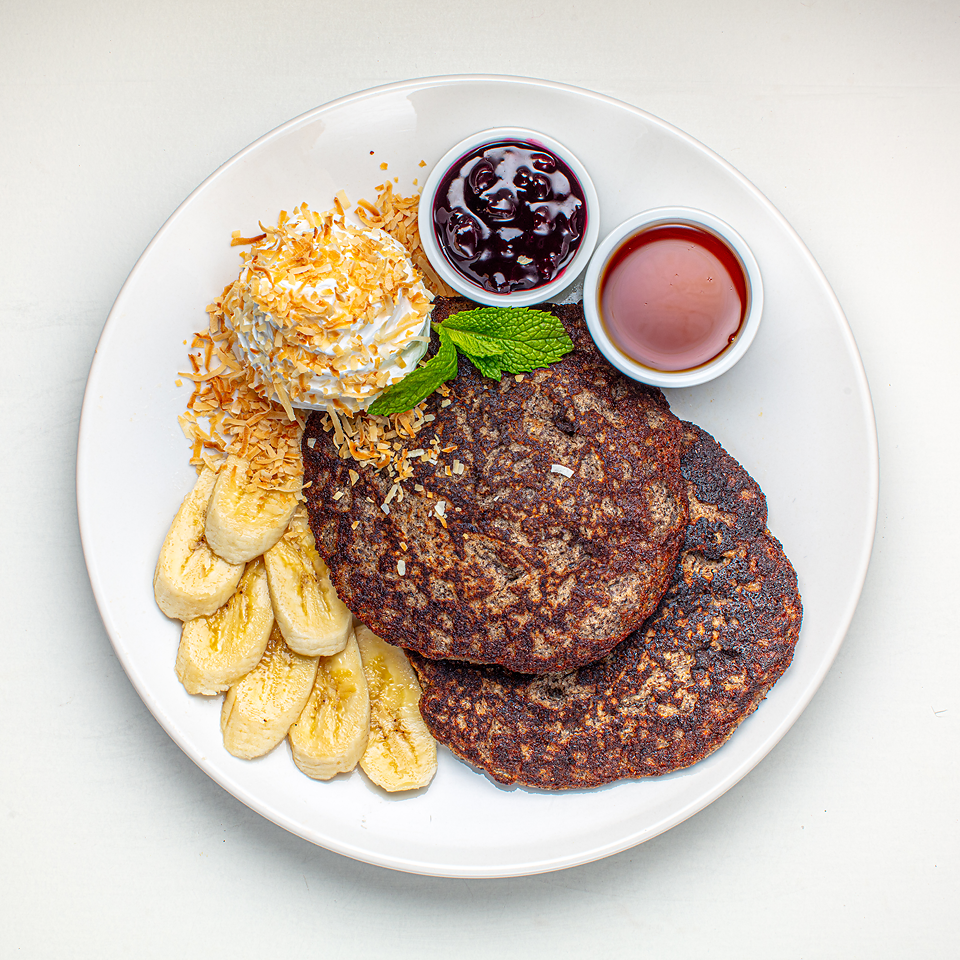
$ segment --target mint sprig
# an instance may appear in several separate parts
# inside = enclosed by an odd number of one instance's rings
[[[553,313],[529,308],[508,308],[484,307],[451,315],[440,325],[448,330],[457,348],[470,359],[496,356],[501,358],[503,372],[518,374],[554,363],[574,348],[560,321]]]
[[[453,314],[434,327],[440,338],[440,347],[434,357],[382,393],[367,411],[373,415],[388,415],[409,410],[432,393],[444,382],[456,376],[458,351],[466,356],[483,376],[499,381],[503,372],[515,374],[528,372],[555,362],[574,348],[560,320],[551,313],[530,308],[509,308],[483,307]]]
[[[440,346],[435,355],[423,365],[418,367],[400,381],[385,390],[368,409],[368,413],[376,415],[388,415],[409,410],[432,393],[444,382],[456,376],[458,371],[457,350],[453,342],[442,329],[442,325],[437,328],[440,338]]]

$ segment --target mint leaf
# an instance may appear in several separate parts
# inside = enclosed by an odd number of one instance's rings
[[[474,365],[483,376],[499,381],[501,379],[504,349],[502,344],[499,340],[482,334],[478,334],[444,326],[438,327]]]
[[[559,318],[548,312],[529,308],[508,308],[484,307],[451,315],[439,325],[439,329],[445,330],[458,339],[457,346],[471,359],[493,356],[492,350],[495,345],[500,348],[499,366],[506,372],[516,373],[528,372],[556,361],[574,348]],[[468,343],[477,349],[472,353]]]
[[[495,380],[499,382],[502,374],[502,357],[484,357],[468,355],[468,358],[482,376]]]
[[[500,340],[486,335],[458,329],[454,327],[442,326],[443,330],[460,350],[471,358],[476,357],[497,357],[503,355],[504,349]]]
[[[366,411],[373,415],[389,415],[410,410],[431,394],[444,382],[455,377],[458,370],[456,346],[443,329],[438,329],[440,340],[440,346],[436,354],[424,364],[418,367],[400,381],[387,388]]]
[[[383,392],[366,411],[373,415],[389,415],[411,409],[431,394],[444,382],[457,376],[457,350],[464,354],[483,376],[499,381],[503,372],[517,374],[531,371],[557,361],[574,348],[559,318],[548,312],[529,308],[483,307],[450,315],[442,323],[433,325],[440,338],[440,346],[435,356]]]

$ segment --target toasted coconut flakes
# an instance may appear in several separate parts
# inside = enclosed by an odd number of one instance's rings
[[[316,437],[311,437],[307,439],[307,444],[308,448],[313,449],[316,443]]]
[[[352,530],[356,530],[359,525],[360,522],[361,521],[357,520],[352,522],[351,527]]]
[[[414,475],[410,461],[419,457],[420,461],[436,464],[439,452],[439,440],[434,436],[429,450],[421,447],[411,451],[405,449],[402,441],[414,438],[425,425],[435,418],[423,412],[427,401],[423,401],[411,410],[388,416],[373,416],[367,413],[351,414],[330,412],[322,421],[324,432],[333,433],[333,442],[341,459],[352,459],[364,465],[369,465],[402,483]],[[350,475],[353,484],[360,478],[354,470]],[[402,488],[396,495],[402,495]]]
[[[436,296],[457,296],[456,292],[442,281],[429,264],[421,244],[417,218],[419,195],[402,197],[394,193],[392,184],[388,181],[378,186],[378,197],[374,204],[362,200],[354,212],[366,227],[379,227],[403,244],[412,262],[422,276],[425,286]]]
[[[209,328],[195,335],[189,357],[192,371],[179,374],[194,385],[180,424],[191,445],[191,462],[198,470],[204,466],[217,470],[228,455],[236,455],[251,462],[251,481],[260,488],[300,493],[303,473],[300,444],[304,420],[289,401],[307,389],[310,371],[295,348],[278,334],[277,350],[296,372],[293,380],[275,385],[281,404],[262,397],[263,386],[252,371],[236,359],[234,331],[225,323],[224,315],[236,293],[236,285],[231,283],[208,309]],[[332,438],[340,457],[394,472],[400,483],[412,476],[411,453],[392,447],[383,440],[410,439],[434,419],[421,404],[413,410],[381,419],[330,410],[321,425]],[[435,275],[422,249],[417,222],[418,195],[401,197],[387,180],[379,186],[376,202],[361,200],[353,211],[364,227],[379,227],[401,243],[432,295],[457,295]],[[348,264],[336,250],[312,277],[304,263],[254,255],[244,253],[245,262],[264,277],[259,289],[274,296],[266,305],[282,319],[312,279],[332,278]],[[264,232],[248,237],[235,230],[230,240],[233,246],[254,245],[273,236],[289,234],[290,214],[281,210],[276,228],[260,226]],[[330,236],[332,214],[319,214],[302,205],[296,213],[314,226],[314,237],[321,241]],[[381,258],[377,268],[381,276],[370,275],[370,283],[382,283],[393,291],[393,280]],[[274,286],[283,276],[296,276],[300,282],[293,292],[276,293]],[[334,199],[339,216],[351,205],[343,190]],[[416,455],[436,464],[437,454],[419,450]],[[421,317],[431,308],[428,300],[418,305]],[[450,394],[445,383],[438,390],[444,398]],[[356,483],[360,475],[351,470],[351,483]],[[313,243],[313,238],[299,237],[299,243]],[[310,336],[323,335],[319,324]],[[380,371],[379,378],[386,383],[387,371]],[[308,439],[308,447],[315,447],[315,438]],[[394,496],[404,495],[401,487]],[[371,348],[376,357],[376,343]]]
[[[242,330],[249,321],[251,302],[271,314],[276,323],[274,342],[263,349],[269,356],[270,379],[262,372],[252,385],[266,395],[276,395],[287,412],[308,393],[315,373],[331,374],[342,383],[347,395],[364,396],[389,384],[390,372],[379,368],[378,343],[364,345],[357,337],[351,346],[339,341],[345,328],[364,316],[372,317],[404,297],[411,308],[390,335],[399,342],[418,333],[433,298],[420,283],[415,264],[412,273],[407,258],[399,254],[395,240],[345,222],[343,209],[350,204],[342,190],[335,199],[335,210],[320,214],[301,204],[292,221],[280,216],[277,227],[266,227],[267,240],[243,255],[242,279],[232,286],[223,304],[224,311]],[[355,357],[361,359],[367,369],[356,370]],[[328,299],[331,288],[339,292],[332,300]],[[313,226],[313,233],[304,232],[304,224]],[[363,207],[360,213],[371,219]]]
[[[266,237],[266,233],[262,233],[256,236],[248,238],[243,237],[240,235],[240,231],[233,231],[231,238],[231,246],[244,245],[252,244],[258,242]]]
[[[388,514],[390,513],[390,509],[388,504],[387,503],[383,503],[380,508],[383,512],[384,514]]]
[[[399,545],[401,549],[405,552],[407,552],[408,548],[407,544],[405,542],[401,541]]]
[[[556,473],[568,478],[573,477],[573,470],[561,464],[552,464],[550,469],[552,473]]]
[[[207,330],[195,334],[189,358],[193,373],[183,375],[193,381],[193,391],[179,420],[185,435],[192,445],[191,462],[198,470],[205,466],[217,470],[228,455],[235,455],[250,462],[250,483],[263,489],[276,489],[300,494],[303,470],[299,447],[303,423],[295,414],[292,420],[280,406],[260,396],[254,387],[252,373],[238,362],[233,350],[236,335],[224,322],[223,304],[233,285],[226,287],[220,298],[208,307],[209,325]]]

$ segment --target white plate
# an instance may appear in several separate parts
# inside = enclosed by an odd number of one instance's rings
[[[285,829],[346,856],[405,871],[456,877],[512,876],[554,870],[604,857],[655,836],[707,806],[753,768],[783,736],[810,700],[833,660],[853,614],[867,568],[876,520],[879,466],[872,404],[858,353],[839,304],[810,253],[775,208],[733,168],[690,137],[638,109],[593,93],[540,81],[493,77],[449,77],[407,82],[367,91],[320,107],[264,136],[216,171],[171,216],[132,270],[107,320],[89,376],[81,420],[77,479],[79,512],[86,563],[101,614],[120,661],[149,709],[180,747],[227,791]],[[553,793],[501,788],[443,751],[434,784],[415,795],[391,797],[373,788],[359,772],[324,785],[299,774],[285,745],[254,763],[234,759],[221,747],[218,701],[186,695],[173,673],[180,626],[164,618],[154,603],[151,584],[155,558],[172,517],[194,478],[177,420],[188,394],[173,383],[186,364],[185,340],[205,325],[204,308],[236,274],[239,253],[228,244],[232,230],[250,231],[303,201],[325,210],[341,188],[354,200],[374,197],[384,161],[404,194],[453,143],[478,129],[504,124],[537,128],[567,143],[590,170],[600,195],[604,233],[632,213],[654,206],[681,205],[706,209],[728,222],[746,239],[760,263],[767,298],[762,328],[748,355],[731,372],[709,384],[671,393],[672,409],[714,434],[752,473],[769,497],[769,524],[798,570],[804,606],[803,629],[793,664],[765,701],[721,750],[688,770],[653,780],[623,782],[593,791]]]

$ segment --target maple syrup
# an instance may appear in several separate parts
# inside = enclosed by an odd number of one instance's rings
[[[599,288],[599,312],[605,331],[617,349],[634,361],[656,370],[674,372],[690,370],[711,362],[737,340],[747,314],[748,294],[745,270],[736,254],[716,235],[700,227],[680,223],[654,225],[627,239],[612,255],[601,276]]]

